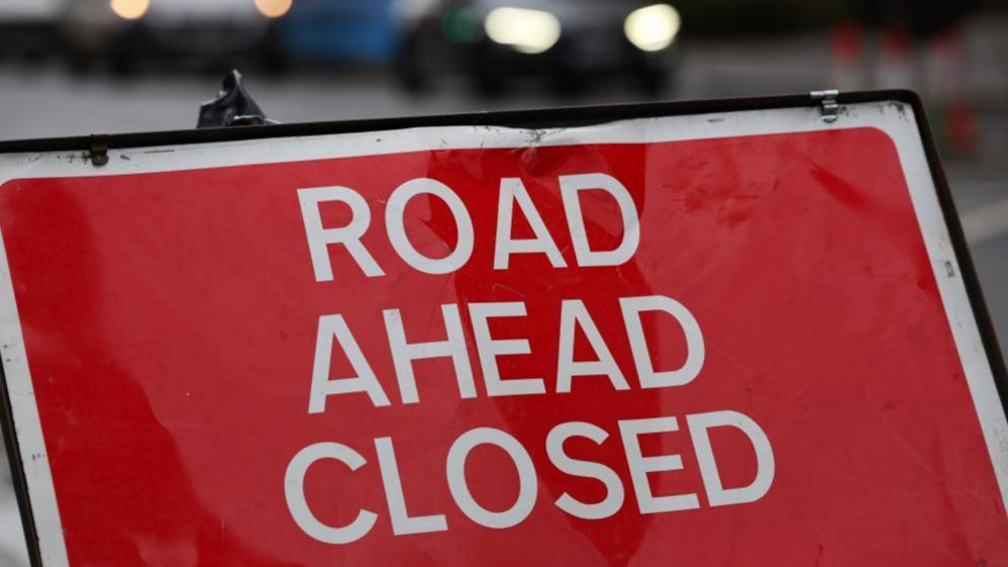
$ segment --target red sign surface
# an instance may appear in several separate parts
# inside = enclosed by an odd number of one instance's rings
[[[0,188],[0,223],[68,561],[73,566],[322,565],[637,565],[1008,565],[1008,523],[992,460],[897,148],[887,134],[871,127],[653,143],[576,143],[524,148],[450,149],[152,173],[14,180]]]

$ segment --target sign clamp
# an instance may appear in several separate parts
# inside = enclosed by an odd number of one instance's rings
[[[104,166],[109,163],[108,148],[109,150],[108,137],[106,134],[91,134],[88,153],[88,158],[93,166],[98,167]]]
[[[200,108],[197,129],[205,128],[277,124],[279,123],[268,118],[265,113],[253,99],[244,86],[241,72],[235,69],[225,76],[220,90],[214,99],[202,104]]]
[[[838,102],[839,90],[831,89],[832,90],[813,91],[809,94],[813,100],[819,102],[821,107],[823,122],[832,123],[836,122],[839,116],[839,106]]]

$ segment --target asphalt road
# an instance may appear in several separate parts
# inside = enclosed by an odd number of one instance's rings
[[[7,139],[193,127],[200,102],[213,96],[218,80],[217,76],[182,72],[142,76],[126,80],[100,75],[84,77],[70,75],[54,63],[0,67],[0,139]],[[391,79],[380,74],[318,72],[277,78],[253,77],[248,83],[253,95],[272,117],[287,122],[375,117],[643,100],[643,95],[610,83],[589,85],[574,99],[560,98],[532,85],[516,85],[509,95],[492,101],[471,96],[465,84],[448,80],[436,93],[415,99],[397,90]],[[949,161],[949,176],[992,314],[1000,331],[1002,350],[1008,351],[1008,153],[997,140],[977,156]],[[667,95],[688,98],[806,92],[834,84],[821,50],[776,46],[794,52],[785,64],[762,67],[739,63],[737,51],[712,49],[695,54],[683,70],[678,90]],[[0,468],[0,565],[15,567],[27,566],[23,537],[4,462]],[[996,109],[980,118],[998,136],[1008,115]]]

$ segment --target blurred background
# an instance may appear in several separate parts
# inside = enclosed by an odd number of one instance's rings
[[[248,89],[272,120],[295,122],[585,104],[803,93],[823,89],[912,88],[925,99],[1004,351],[1008,340],[1008,0],[672,0],[672,4],[649,0],[0,0],[0,140],[194,127],[199,103],[214,97],[224,73],[235,66],[244,72]],[[0,566],[17,567],[29,565],[6,463],[0,469]]]

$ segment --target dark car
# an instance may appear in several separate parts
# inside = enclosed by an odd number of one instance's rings
[[[389,17],[390,0],[299,0],[294,2],[289,13],[278,22],[279,36],[286,52],[291,59],[300,62],[306,61],[327,64],[376,66],[390,63],[395,53],[395,31]]]
[[[0,59],[11,56],[41,55],[51,51],[58,42],[57,23],[63,0],[0,0]]]
[[[63,15],[63,33],[71,62],[78,66],[89,66],[92,62],[107,61],[120,71],[132,70],[141,60],[158,59],[168,60],[225,61],[245,57],[271,65],[282,58],[275,36],[275,22],[290,9],[293,0],[74,0],[69,2]]]
[[[639,0],[400,0],[393,7],[393,15],[403,31],[398,66],[406,87],[422,90],[434,79],[454,69],[471,76],[480,91],[490,94],[499,91],[511,78],[522,75],[548,76],[559,88],[574,89],[586,79],[609,73],[623,74],[651,92],[662,89],[676,67],[677,37],[681,24],[680,14],[672,5]]]

